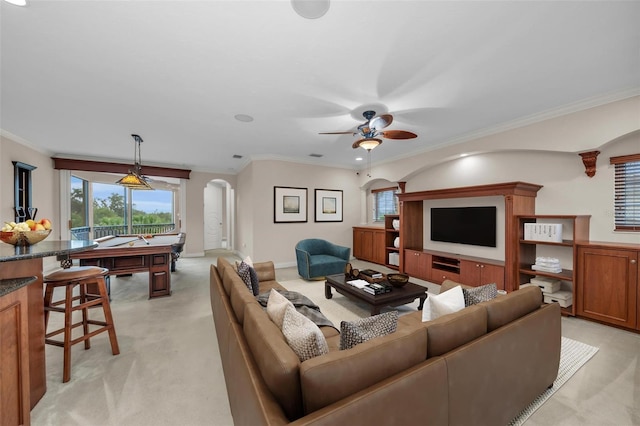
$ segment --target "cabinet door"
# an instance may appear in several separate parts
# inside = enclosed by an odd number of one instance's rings
[[[470,286],[476,286],[480,285],[481,281],[481,263],[473,261],[467,260],[460,260],[460,280],[462,284]]]
[[[498,290],[504,290],[505,288],[504,279],[505,275],[505,271],[504,267],[499,265],[485,264],[481,264],[480,269],[481,272],[479,285],[483,285],[493,283],[495,283]]]
[[[3,425],[22,425],[30,423],[30,397],[29,354],[27,306],[28,302],[27,287],[23,287],[4,296],[0,297],[0,360],[0,375],[2,379],[0,395],[0,407]]]
[[[576,296],[578,304],[577,309],[578,315],[629,328],[637,328],[638,324],[636,319],[637,309],[637,271],[638,251],[598,248],[580,247],[578,251],[579,273]]]
[[[373,252],[373,231],[369,230],[360,229],[356,229],[354,232],[354,257],[363,260],[371,261]]]
[[[405,254],[404,273],[416,278],[427,280],[431,279],[429,271],[430,267],[430,255],[426,253],[415,250],[405,250]]]
[[[373,240],[372,255],[372,261],[375,263],[382,264],[386,264],[385,256],[386,258],[385,241],[385,233],[384,229],[379,231],[374,231],[372,236]]]

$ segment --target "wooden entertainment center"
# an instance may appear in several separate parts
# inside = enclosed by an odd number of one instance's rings
[[[518,249],[518,215],[533,215],[535,211],[535,199],[542,186],[523,182],[504,183],[403,193],[398,194],[400,205],[400,271],[410,274],[416,271],[430,277],[429,281],[438,278],[435,282],[439,283],[448,278],[454,280],[465,280],[472,279],[478,283],[499,277],[502,268],[504,290],[511,291],[517,289],[519,283],[518,274],[519,268],[516,254]],[[429,200],[480,197],[490,196],[502,196],[504,201],[505,262],[488,259],[475,258],[448,253],[441,253],[424,250],[423,232],[424,214],[424,201]]]
[[[400,205],[400,225],[399,270],[413,277],[439,284],[446,279],[474,285],[496,282],[498,287],[512,292],[535,276],[554,278],[562,281],[564,286],[569,286],[573,296],[573,304],[561,311],[566,315],[572,315],[631,330],[640,331],[640,245],[589,241],[590,215],[535,215],[535,199],[542,186],[523,182],[504,183],[404,193],[398,194]],[[424,249],[424,200],[482,197],[502,196],[504,200],[505,260],[486,259]],[[389,226],[386,222],[384,227],[354,227],[354,257],[388,266]],[[564,232],[562,241],[536,241],[525,239],[523,226],[528,223],[562,223]],[[535,258],[549,248],[567,257],[560,273],[544,272],[532,269]],[[371,233],[371,243],[356,243],[356,229]],[[366,245],[370,253],[369,258],[361,257],[357,249]]]

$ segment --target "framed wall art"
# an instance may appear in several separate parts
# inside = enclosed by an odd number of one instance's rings
[[[337,190],[315,189],[315,222],[343,222],[343,190]]]
[[[308,218],[307,211],[307,188],[284,187],[274,186],[274,223],[284,223],[307,222]]]

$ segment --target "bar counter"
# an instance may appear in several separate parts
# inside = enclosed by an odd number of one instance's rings
[[[63,259],[68,257],[71,253],[89,250],[97,247],[97,243],[90,241],[48,241],[44,240],[32,246],[16,247],[0,241],[0,339],[0,357],[3,361],[0,365],[0,376],[3,382],[0,394],[0,411],[2,411],[2,425],[30,425],[30,411],[42,397],[46,391],[45,347],[44,338],[43,270],[43,258],[53,256]]]

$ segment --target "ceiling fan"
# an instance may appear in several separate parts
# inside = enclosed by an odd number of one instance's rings
[[[375,111],[368,110],[362,113],[364,117],[367,121],[357,127],[357,131],[333,132],[322,132],[318,134],[349,134],[362,136],[361,138],[353,143],[352,147],[355,149],[361,147],[369,151],[381,144],[382,140],[379,138],[394,139],[408,139],[417,138],[416,134],[408,131],[400,130],[382,130],[390,125],[393,120],[393,116],[389,114],[384,114],[377,117]]]

